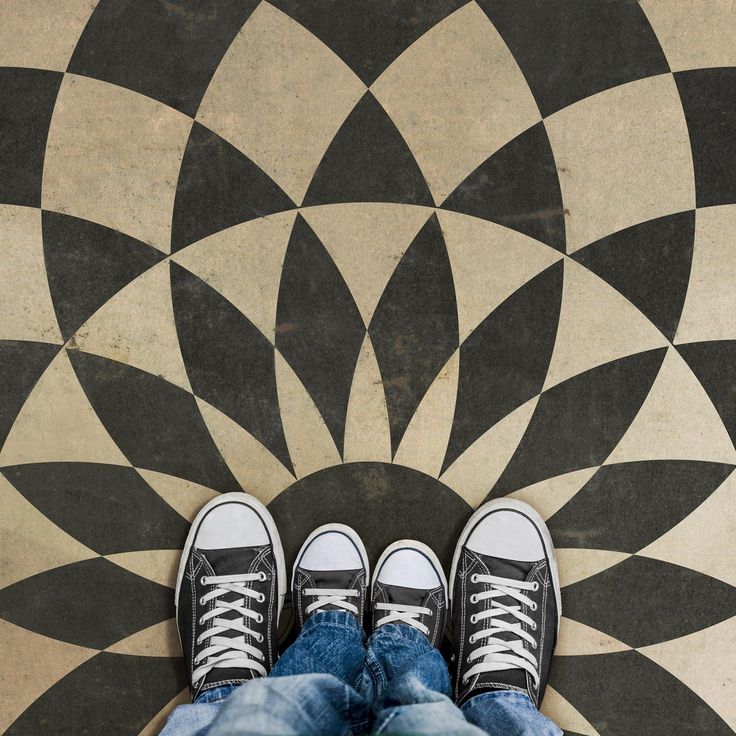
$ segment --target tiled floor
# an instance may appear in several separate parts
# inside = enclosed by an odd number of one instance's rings
[[[217,492],[245,489],[271,505],[291,556],[310,528],[329,519],[354,524],[373,555],[396,537],[415,536],[433,545],[447,562],[455,533],[484,498],[510,494],[533,503],[548,520],[560,555],[565,615],[545,707],[571,735],[722,736],[736,729],[736,157],[736,2],[732,0],[370,0],[5,0],[0,9],[0,616],[2,651],[0,729],[16,736],[154,734],[185,685],[173,621],[172,576],[190,517]]]

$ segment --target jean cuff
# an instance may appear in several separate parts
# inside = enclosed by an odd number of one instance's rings
[[[198,704],[207,703],[214,703],[224,701],[238,685],[227,684],[204,691],[193,701]]]
[[[416,643],[426,643],[431,649],[431,645],[425,635],[415,627],[408,624],[387,623],[380,626],[373,632],[371,639],[384,636],[392,638],[400,637]]]
[[[322,611],[308,617],[303,626],[302,632],[309,631],[311,628],[326,624],[334,626],[342,626],[354,630],[362,631],[362,627],[357,617],[348,611],[333,610],[331,611]]]
[[[516,690],[494,690],[479,693],[467,699],[460,708],[464,712],[474,707],[482,705],[488,701],[509,700],[522,700],[523,704],[537,710],[527,693]]]

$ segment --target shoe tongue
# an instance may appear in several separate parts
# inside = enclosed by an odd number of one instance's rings
[[[315,588],[325,589],[348,590],[355,589],[355,580],[361,569],[347,570],[312,570],[304,569],[304,572],[312,578]],[[319,609],[325,611],[334,610],[346,610],[341,607],[334,604],[328,604]],[[355,599],[347,599],[355,605],[356,605],[357,598]],[[305,587],[312,587],[311,584]]]
[[[521,581],[525,581],[528,575],[536,563],[497,558],[476,553],[492,575],[498,577]],[[527,686],[526,670],[518,669],[498,670],[480,674],[478,680],[478,686],[488,685],[489,690],[497,689],[520,688],[526,690]],[[510,596],[495,597],[493,601],[512,606],[521,605],[518,601]],[[500,632],[493,637],[505,641],[515,640],[519,638],[516,634],[509,632]],[[508,614],[500,617],[501,621],[517,624],[520,622],[513,615]],[[484,620],[484,628],[490,628],[488,620]],[[498,616],[494,617],[494,621],[499,620]],[[478,645],[484,646],[485,640]]]
[[[424,589],[419,589],[395,585],[390,585],[381,583],[382,587],[385,592],[386,598],[385,602],[403,605],[422,606],[427,596],[428,591]]]

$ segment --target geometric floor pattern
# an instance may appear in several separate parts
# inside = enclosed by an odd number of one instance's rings
[[[393,539],[412,536],[432,544],[447,564],[457,531],[483,499],[509,495],[532,503],[548,521],[560,557],[564,616],[544,708],[571,735],[723,736],[736,730],[736,24],[734,3],[634,0],[379,0],[347,6],[339,0],[38,0],[5,0],[0,28],[0,633],[4,657],[0,730],[8,734],[155,734],[172,706],[187,696],[173,619],[173,575],[189,521],[204,502],[222,492],[244,489],[270,505],[291,560],[309,529],[328,520],[349,522],[361,533],[373,558]]]

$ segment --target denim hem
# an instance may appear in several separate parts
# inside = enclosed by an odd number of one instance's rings
[[[349,612],[345,611],[336,611],[321,611],[307,618],[301,632],[309,631],[311,628],[327,624],[334,626],[338,626],[352,630],[362,630],[362,627],[356,616]]]

